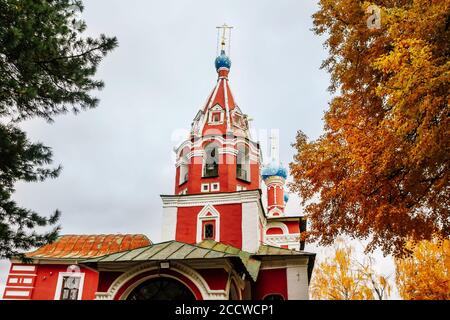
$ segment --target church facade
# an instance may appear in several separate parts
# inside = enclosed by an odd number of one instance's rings
[[[63,235],[55,242],[27,254],[32,263],[25,263],[13,258],[3,299],[108,300],[271,300],[308,299],[308,289],[315,258],[315,253],[306,252],[300,236],[307,226],[301,216],[286,216],[284,210],[288,197],[284,190],[288,171],[275,160],[264,166],[259,143],[252,140],[246,115],[237,104],[229,84],[230,60],[223,47],[214,63],[218,76],[217,82],[204,105],[194,118],[189,136],[176,150],[176,169],[173,194],[161,196],[163,210],[162,243],[152,243],[145,235]],[[267,201],[262,201],[262,187],[267,189]]]

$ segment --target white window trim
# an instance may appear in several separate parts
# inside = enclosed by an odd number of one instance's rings
[[[238,128],[244,130],[248,130],[248,123],[247,116],[241,112],[238,112],[235,108],[232,112],[231,116],[233,120],[233,125]],[[240,117],[242,120],[244,124],[244,126],[238,125],[236,121],[236,117]]]
[[[13,265],[11,270],[14,271],[22,271],[26,272],[31,271],[29,272],[34,271],[36,270],[36,266],[32,265],[33,266],[21,265]]]
[[[220,191],[220,183],[211,183],[211,191]]]
[[[85,273],[73,272],[60,272],[58,276],[58,279],[55,293],[54,300],[60,300],[63,282],[63,278],[66,277],[79,277],[80,281],[78,293],[77,300],[81,300],[83,291],[84,283]]]
[[[205,184],[201,184],[201,191],[202,193],[206,193],[210,191],[210,187],[208,183],[203,183]],[[204,186],[207,186],[207,188],[205,191]]]
[[[209,110],[208,119],[208,124],[212,125],[216,125],[223,124],[224,120],[224,110],[218,105],[215,106]],[[213,121],[213,113],[219,113],[220,111],[220,117],[219,121]]]
[[[289,233],[289,231],[287,225],[281,222],[271,222],[267,224],[266,225],[264,229],[264,234],[267,235],[267,231],[271,228],[278,228],[282,229],[283,233],[283,235],[288,235]]]
[[[247,189],[247,187],[243,186],[238,184],[237,186],[236,184],[236,191],[246,191]]]
[[[214,241],[219,242],[220,242],[220,213],[211,205],[207,205],[200,211],[197,217],[197,226],[196,243],[198,243],[202,241],[203,235],[203,221],[208,221],[210,220],[215,221],[214,240]],[[211,216],[206,214],[211,213]]]

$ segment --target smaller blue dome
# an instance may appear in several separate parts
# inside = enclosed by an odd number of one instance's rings
[[[230,69],[231,66],[231,62],[230,58],[226,55],[224,50],[222,50],[220,55],[215,59],[215,64],[216,70],[219,70],[221,68],[225,68]]]
[[[286,204],[289,200],[289,195],[288,192],[287,194],[285,190],[284,197],[284,201]]]
[[[262,169],[261,175],[264,181],[265,180],[272,176],[278,176],[283,178],[286,179],[288,174],[287,175],[287,170],[280,164],[278,164],[273,161],[271,163],[266,166]]]

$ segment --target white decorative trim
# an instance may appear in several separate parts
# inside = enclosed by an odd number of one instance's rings
[[[236,156],[238,154],[238,150],[234,149],[236,148],[228,147],[224,147],[226,148],[219,148],[219,154],[228,154]]]
[[[223,124],[224,120],[224,111],[222,107],[218,104],[215,105],[215,106],[211,108],[208,112],[208,124],[211,125],[218,125]],[[219,113],[220,111],[220,116],[219,121],[213,121],[213,114],[215,113]]]
[[[278,228],[282,229],[284,235],[285,233],[285,235],[289,234],[288,228],[285,223],[279,222],[269,222],[266,226],[264,232],[266,234],[268,230],[268,229],[273,228]]]
[[[276,205],[271,205],[273,206],[269,206],[269,208],[268,213],[269,217],[280,217],[284,216],[284,212]],[[279,215],[275,215],[276,212]]]
[[[210,191],[210,187],[209,183],[202,183],[201,186],[201,192],[204,193],[208,193]]]
[[[241,143],[247,145],[250,150],[250,158],[256,160],[254,161],[260,163],[260,157],[261,153],[257,143],[240,136],[235,137],[231,138],[225,138],[220,135],[206,135],[198,138],[194,143],[189,139],[186,140],[178,146],[175,150],[177,157],[177,165],[179,165],[181,151],[187,146],[192,151],[185,156],[189,159],[196,156],[203,156],[203,144],[208,141],[215,140],[222,145],[223,148],[231,148],[236,149],[236,145]]]
[[[19,276],[33,277],[37,276],[37,274],[33,274],[21,273],[11,273],[8,275],[13,276],[17,276],[21,277]]]
[[[282,244],[287,245],[295,243],[298,244],[300,240],[300,234],[298,233],[296,234],[287,234],[281,235],[277,234],[269,235],[265,235],[266,241],[267,242],[276,243],[277,245]]]
[[[231,128],[230,113],[228,101],[228,95],[227,84],[227,80],[224,80],[223,82],[224,90],[225,106],[227,118],[227,132],[230,132]]]
[[[36,270],[36,266],[32,265],[13,265],[11,271],[34,271]]]
[[[265,235],[264,241],[266,244],[275,246],[279,247],[283,245],[288,246],[289,249],[300,250],[300,234],[290,234],[288,235]]]
[[[284,186],[285,182],[285,179],[283,177],[275,176],[269,176],[265,181],[266,186],[268,186],[268,187],[273,184],[277,184],[283,186]]]
[[[202,223],[202,222],[206,220],[207,221],[211,220],[215,221],[215,228],[214,232],[215,238],[213,239],[217,242],[221,241],[220,240],[220,212],[211,205],[207,205],[202,208],[202,210],[197,214],[196,243],[200,243],[203,239],[202,234],[203,236]],[[211,213],[211,216],[206,214]]]
[[[160,195],[163,202],[163,208],[193,207],[198,206],[213,205],[211,206],[226,204],[241,204],[254,202],[258,210],[259,218],[263,225],[265,225],[266,217],[264,208],[261,202],[261,198],[259,190],[249,190],[245,191],[241,191],[224,193],[214,193],[192,194],[181,196],[177,195],[173,196],[169,195]]]
[[[206,204],[216,205],[217,204],[228,204],[250,202],[256,201],[260,202],[260,195],[259,190],[249,190],[245,192],[224,193],[216,194],[194,194],[185,196],[161,195],[164,207],[182,207],[199,206],[203,206]]]
[[[233,124],[234,126],[242,131],[248,131],[249,129],[247,115],[237,111],[235,108],[231,113],[231,118],[233,118]],[[237,117],[241,118],[241,120],[245,122],[246,121],[247,126],[242,126],[235,121]]]
[[[5,296],[23,297],[29,297],[30,295],[30,291],[24,290],[16,290],[16,288],[13,289],[7,288],[5,290]]]
[[[210,98],[207,108],[205,108],[204,112],[206,112],[211,108],[212,104],[214,101],[217,94],[218,89],[220,85],[220,81],[222,80],[219,80],[216,85],[217,86],[213,89],[213,93],[211,97]],[[203,121],[199,128],[199,134],[203,134],[202,133],[208,117],[206,115],[203,117]]]
[[[83,291],[84,283],[85,273],[77,272],[59,272],[58,277],[55,294],[54,296],[54,300],[60,300],[63,282],[63,277],[75,277],[80,278],[77,300],[81,300]]]

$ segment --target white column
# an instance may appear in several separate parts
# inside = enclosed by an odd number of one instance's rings
[[[308,288],[308,284],[307,265],[301,265],[299,266],[288,266],[286,270],[287,276],[287,282],[288,300],[309,300]]]
[[[163,241],[175,240],[176,231],[177,219],[177,207],[164,207],[163,210],[162,236],[162,241],[165,242]]]
[[[258,231],[259,227],[259,223],[258,219],[259,215],[257,202],[243,202],[242,205],[242,250],[247,252],[254,253],[259,249],[259,236]]]

